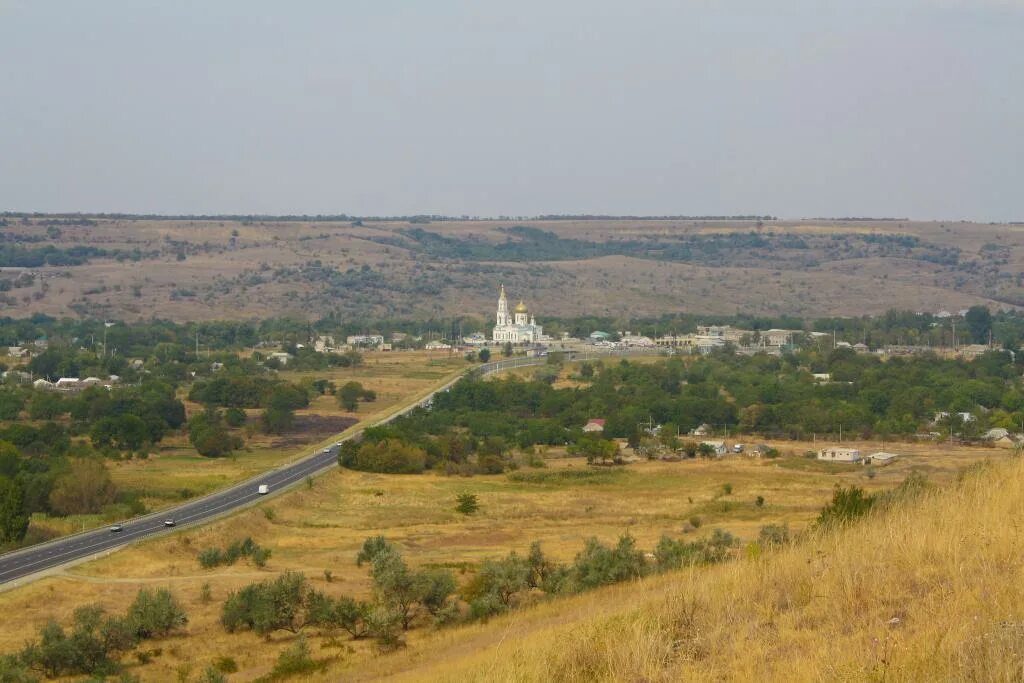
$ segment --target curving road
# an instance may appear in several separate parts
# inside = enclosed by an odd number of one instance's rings
[[[42,572],[109,553],[133,542],[174,530],[165,526],[164,520],[173,519],[178,527],[200,523],[281,493],[307,478],[336,466],[338,450],[343,441],[361,436],[360,430],[330,446],[231,487],[171,508],[123,522],[121,531],[113,532],[106,527],[64,537],[0,555],[0,586],[10,587],[34,578]],[[511,368],[545,364],[545,358],[514,358],[485,364],[474,371],[484,375]],[[377,423],[384,424],[420,406],[429,406],[435,394],[448,390],[461,376],[448,382],[425,397]],[[573,360],[585,360],[596,356],[575,354]],[[258,487],[265,484],[270,491],[260,496]]]

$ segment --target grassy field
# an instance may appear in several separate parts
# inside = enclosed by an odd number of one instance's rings
[[[385,417],[466,369],[468,365],[461,356],[426,352],[370,352],[361,366],[305,372],[281,372],[281,378],[296,381],[305,376],[329,379],[339,385],[354,380],[377,392],[376,402],[360,404],[358,412],[347,412],[340,408],[332,395],[317,396],[308,408],[296,411],[296,428],[280,436],[266,435],[257,430],[250,430],[245,448],[226,458],[208,458],[198,455],[183,435],[175,435],[158,444],[149,458],[108,462],[112,478],[121,491],[139,495],[149,510],[156,510],[228,486],[306,454],[318,446]],[[95,514],[55,518],[36,515],[30,534],[37,538],[67,533],[114,521]],[[259,410],[249,410],[251,423],[258,421]],[[201,410],[199,405],[187,403],[188,414]]]
[[[711,314],[792,314],[813,316],[878,314],[890,308],[927,311],[956,310],[975,304],[1018,306],[1024,303],[1024,284],[1016,277],[1024,265],[1024,231],[1020,226],[959,223],[860,221],[774,221],[761,226],[745,221],[468,221],[411,225],[405,222],[331,223],[100,219],[92,226],[63,226],[58,237],[47,237],[47,218],[33,218],[4,228],[10,242],[40,240],[64,249],[84,245],[136,254],[139,260],[98,257],[83,265],[33,268],[34,282],[0,297],[0,314],[27,315],[37,312],[58,316],[74,314],[130,320],[150,317],[153,311],[174,320],[261,319],[284,311],[313,319],[335,311],[350,319],[381,317],[434,318],[475,315],[484,324],[491,318],[498,284],[504,282],[512,296],[525,298],[543,324],[545,316],[608,315],[622,320],[680,310]],[[501,244],[510,239],[506,229],[521,224],[564,238],[602,246],[631,240],[640,243],[697,241],[693,254],[663,259],[657,249],[573,256],[539,254],[536,258],[478,257],[452,251],[425,251],[406,235],[414,227],[471,245]],[[700,243],[756,232],[766,239],[810,239],[806,249],[701,248]],[[858,241],[860,236],[918,239],[928,254],[908,254],[880,243]],[[934,256],[941,249],[959,249],[955,260]],[[876,296],[881,281],[887,296]]]
[[[849,529],[816,535],[783,551],[702,570],[680,572],[629,585],[617,586],[493,620],[487,624],[435,635],[410,651],[373,663],[367,674],[397,680],[475,681],[749,681],[1019,681],[1024,672],[1021,654],[1024,641],[1021,549],[1024,533],[1016,521],[1024,491],[1024,464],[1019,459],[971,473],[957,486],[935,490],[892,511],[871,515]]]
[[[92,602],[122,610],[140,586],[169,586],[184,600],[191,620],[185,632],[159,643],[163,653],[148,664],[131,666],[145,680],[170,680],[186,669],[200,671],[218,656],[233,655],[242,671],[231,680],[250,680],[268,672],[276,656],[294,637],[278,635],[265,641],[250,634],[227,635],[218,624],[220,606],[228,592],[248,582],[289,569],[304,571],[318,588],[333,594],[368,596],[370,587],[366,570],[354,566],[355,552],[366,537],[381,533],[399,544],[412,566],[437,565],[455,568],[461,582],[469,578],[479,560],[525,549],[536,539],[555,560],[570,561],[589,535],[611,542],[627,530],[648,550],[662,533],[696,539],[718,527],[750,541],[765,523],[785,523],[798,530],[815,517],[836,484],[855,483],[873,491],[895,486],[914,470],[925,471],[933,482],[950,483],[964,466],[984,460],[1009,458],[1006,453],[989,449],[948,448],[940,445],[893,448],[904,457],[868,478],[862,466],[823,467],[798,455],[772,460],[734,457],[720,461],[640,462],[622,468],[593,470],[580,459],[561,457],[552,449],[546,468],[524,468],[510,474],[461,478],[431,474],[400,476],[334,471],[277,499],[202,528],[183,530],[0,594],[0,608],[22,618],[0,631],[0,652],[15,649],[51,616],[66,622],[75,607]],[[556,600],[491,622],[435,632],[425,627],[410,632],[408,650],[394,655],[376,656],[368,644],[309,634],[315,657],[329,663],[323,679],[385,676],[405,672],[412,680],[444,678],[450,658],[483,681],[490,654],[474,655],[479,648],[499,647],[504,656],[515,645],[504,640],[509,633],[541,644],[548,633],[614,611],[657,600],[682,577],[650,579],[639,586],[619,587],[594,595]],[[201,571],[195,557],[201,548],[229,543],[249,535],[274,552],[267,569],[257,570],[243,562],[229,568]],[[482,510],[469,518],[453,511],[457,494],[476,493]],[[709,576],[751,570],[743,563],[707,571]],[[778,444],[784,453],[802,453],[808,444]],[[529,669],[524,677],[543,681],[548,670]],[[507,663],[498,679],[520,676]],[[213,601],[201,601],[202,585],[209,584]],[[324,569],[333,572],[332,582],[325,581]],[[569,679],[589,680],[582,671]],[[621,680],[618,669],[607,677]]]

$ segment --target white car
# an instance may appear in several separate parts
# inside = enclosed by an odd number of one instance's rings
[[[115,524],[110,527],[110,532],[120,532],[123,530],[123,526],[120,524]]]
[[[176,522],[172,519],[166,519],[163,523],[165,527],[172,527],[176,526]]]
[[[258,486],[258,494],[261,495],[265,495],[269,493],[269,486],[265,484],[262,484]]]

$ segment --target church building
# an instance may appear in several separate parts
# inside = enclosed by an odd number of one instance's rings
[[[508,300],[502,284],[500,291],[495,325],[492,338],[494,342],[503,344],[509,342],[515,344],[540,342],[542,337],[542,327],[536,324],[535,319],[530,315],[526,306],[522,301],[514,308],[514,315],[509,315]]]

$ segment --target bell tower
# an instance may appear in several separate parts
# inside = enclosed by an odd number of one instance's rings
[[[505,326],[511,323],[509,316],[508,302],[504,287],[502,283],[500,290],[496,318],[496,325],[501,326]]]

